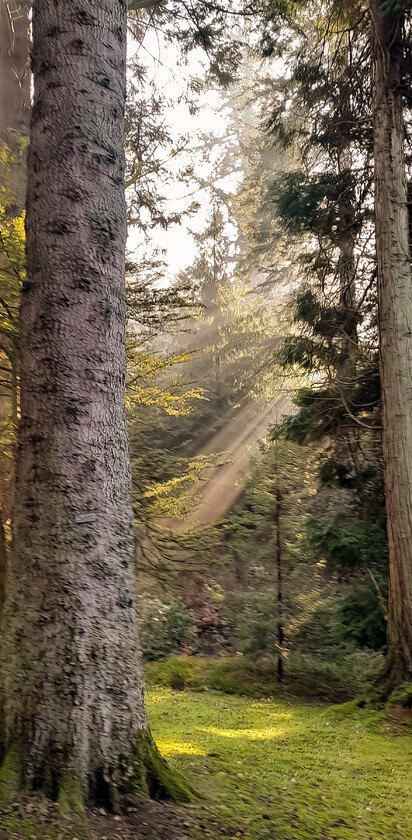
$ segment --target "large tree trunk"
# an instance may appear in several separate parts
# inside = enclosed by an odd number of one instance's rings
[[[380,348],[383,415],[383,444],[390,576],[387,675],[390,686],[412,677],[412,289],[404,150],[405,137],[402,94],[402,45],[403,15],[400,9],[388,10],[389,4],[383,0],[370,0],[372,23],[372,50],[374,97],[374,141],[376,238],[378,269]]]
[[[21,307],[21,417],[17,474],[16,536],[7,589],[1,656],[3,745],[6,769],[18,755],[19,774],[27,786],[45,785],[56,794],[68,773],[75,776],[85,793],[107,790],[119,783],[129,756],[144,760],[141,734],[147,731],[141,659],[136,631],[133,520],[124,398],[125,376],[125,323],[124,256],[126,226],[123,182],[124,160],[122,136],[125,83],[126,0],[37,0],[34,4],[33,33],[34,106],[32,118],[27,211],[27,277]]]

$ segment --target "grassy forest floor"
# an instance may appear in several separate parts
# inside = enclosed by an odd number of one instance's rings
[[[205,798],[195,809],[201,825],[195,828],[189,820],[185,832],[188,837],[232,838],[241,837],[250,840],[400,840],[412,840],[411,779],[412,755],[412,730],[394,727],[375,712],[358,709],[354,704],[325,708],[294,701],[266,699],[258,700],[223,695],[216,692],[195,693],[175,692],[162,688],[151,690],[148,695],[149,715],[153,733],[164,756],[191,780]]]
[[[177,690],[151,683],[147,695],[150,725],[160,750],[173,767],[189,779],[202,797],[189,805],[175,806],[135,799],[124,800],[121,813],[114,815],[97,806],[88,809],[91,840],[258,840],[412,840],[411,776],[412,758],[412,728],[405,718],[359,708],[355,703],[329,707],[286,697],[263,697],[259,699],[207,689],[203,691]],[[35,797],[22,804],[14,814],[0,817],[0,836],[17,840],[57,840],[63,836],[75,840],[78,836],[74,828],[60,835],[54,807]]]

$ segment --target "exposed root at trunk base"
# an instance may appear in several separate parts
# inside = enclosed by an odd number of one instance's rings
[[[393,690],[387,698],[385,708],[390,715],[403,720],[404,724],[412,725],[412,681],[404,682],[404,683]]]
[[[80,840],[86,840],[89,836],[87,820],[83,796],[79,779],[74,775],[67,773],[60,782],[58,800],[59,817],[64,831],[67,827],[68,821],[71,826],[71,836],[75,836]]]
[[[412,685],[412,655],[408,647],[408,653],[404,655],[400,652],[395,650],[389,651],[382,671],[378,678],[376,686],[376,690],[381,693],[382,698],[387,701],[393,692],[402,692],[404,686]]]
[[[55,813],[54,820],[56,824],[56,837],[76,837],[80,840],[88,840],[89,834],[83,796],[79,779],[76,775],[67,773],[60,781],[57,804],[46,798],[42,801],[49,801]],[[10,817],[6,823],[13,826],[15,831],[21,823],[23,831],[24,825],[20,815],[21,804],[27,799],[23,778],[20,751],[17,745],[13,745],[7,753],[0,770],[0,812]],[[0,833],[4,828],[3,823],[0,819]],[[54,836],[53,831],[50,836]]]
[[[10,809],[15,802],[19,799],[21,788],[21,765],[20,752],[17,746],[13,744],[8,751],[1,767],[0,772],[0,810],[6,811]]]
[[[17,837],[29,836],[26,822],[36,828],[41,826],[44,813],[48,814],[46,821],[47,833],[41,836],[50,840],[67,838],[81,840],[87,840],[90,836],[81,779],[75,770],[67,770],[59,779],[53,797],[49,798],[45,788],[35,791],[25,786],[21,757],[24,753],[14,744],[8,751],[0,770],[0,834],[4,836],[5,826],[11,826]],[[140,807],[142,797],[179,803],[187,803],[200,796],[182,775],[171,769],[160,753],[149,730],[141,730],[138,735],[121,777],[115,783],[111,778],[105,779],[99,790],[97,801],[106,806],[111,813],[126,814],[128,798],[139,800],[136,804]],[[40,803],[40,807],[33,812],[32,802]]]
[[[172,770],[160,753],[149,730],[143,730],[139,733],[127,765],[122,787],[126,793],[142,793],[156,800],[164,800],[174,802],[190,802],[195,798],[199,798],[199,795],[185,778],[177,772]]]

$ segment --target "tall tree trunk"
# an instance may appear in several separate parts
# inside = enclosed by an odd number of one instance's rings
[[[19,370],[18,351],[16,347],[14,347],[10,354],[11,376],[11,414],[13,426],[17,429],[18,423],[18,405],[19,383]]]
[[[337,170],[340,177],[340,192],[337,204],[339,223],[335,240],[339,253],[336,269],[340,292],[339,305],[342,315],[342,335],[340,359],[337,372],[338,387],[344,392],[353,386],[358,342],[357,333],[356,274],[355,248],[358,231],[356,198],[353,180],[353,155],[351,143],[352,139],[348,131],[342,133],[336,146],[337,160]],[[350,126],[352,119],[350,96],[350,85],[342,79],[338,115],[343,126]],[[342,74],[351,73],[352,58],[349,43],[342,56]]]
[[[276,487],[276,494],[275,524],[276,530],[276,557],[277,579],[277,677],[279,682],[283,682],[283,638],[284,634],[283,619],[283,583],[282,556],[281,525],[281,515],[282,497],[279,487]]]
[[[141,659],[136,630],[133,520],[124,396],[125,378],[125,319],[124,258],[126,227],[124,192],[123,120],[125,83],[126,0],[37,0],[34,5],[33,32],[34,107],[32,116],[27,209],[27,277],[21,305],[21,415],[17,477],[16,534],[7,589],[1,651],[1,681],[4,754],[19,755],[20,775],[27,786],[47,785],[55,793],[69,773],[75,775],[84,793],[108,790],[120,782],[128,755],[134,754],[147,728]]]
[[[344,218],[345,230],[338,243],[339,251],[339,257],[337,267],[337,274],[340,286],[340,295],[339,306],[342,311],[342,336],[340,361],[337,372],[338,386],[344,391],[353,386],[353,381],[355,374],[355,368],[356,352],[358,343],[357,334],[356,307],[356,292],[355,283],[356,277],[355,250],[356,232],[354,228],[349,227],[348,213]]]
[[[0,506],[0,626],[2,620],[5,597],[5,591],[7,571],[7,557],[6,540],[3,519],[3,512]]]
[[[402,58],[403,14],[398,4],[390,4],[381,0],[370,0],[372,23],[372,63],[373,77],[376,241],[378,271],[380,350],[383,417],[383,442],[389,559],[390,590],[389,597],[387,678],[390,686],[412,677],[412,290],[404,149],[405,136],[402,94]]]

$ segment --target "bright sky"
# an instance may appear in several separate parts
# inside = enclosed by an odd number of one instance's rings
[[[188,228],[199,232],[204,227],[210,206],[210,197],[205,189],[199,190],[197,184],[181,184],[176,180],[160,189],[167,199],[166,208],[169,212],[181,211],[195,200],[201,204],[200,210],[193,216],[183,219],[181,225],[172,225],[167,231],[161,230],[153,232],[154,244],[165,250],[165,259],[170,267],[170,276],[175,275],[192,262],[195,254],[195,244]],[[175,102],[184,91],[190,78],[204,76],[204,59],[201,49],[191,52],[188,65],[178,65],[178,49],[170,44],[160,43],[156,33],[149,33],[144,40],[144,47],[139,47],[139,58],[145,63],[149,75],[164,94]],[[195,149],[201,145],[201,134],[205,133],[224,138],[229,129],[228,117],[220,112],[222,101],[220,94],[212,89],[200,94],[198,111],[193,115],[183,101],[166,112],[166,120],[176,141],[183,134],[189,134],[188,149]],[[175,173],[190,162],[194,161],[197,175],[206,179],[213,173],[213,166],[219,153],[219,148],[212,151],[208,162],[203,162],[199,153],[198,157],[183,152],[167,164],[170,172]],[[138,230],[132,229],[129,234],[128,248],[135,253],[142,248],[143,240]],[[237,178],[233,176],[219,181],[219,186],[229,191],[235,190]],[[129,53],[137,48],[133,43],[129,48]]]

